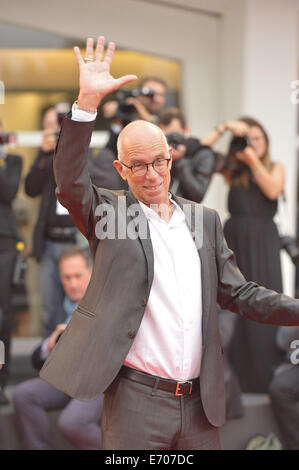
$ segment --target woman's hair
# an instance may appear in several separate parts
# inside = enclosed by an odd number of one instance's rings
[[[238,186],[243,186],[247,188],[250,186],[251,179],[251,175],[249,167],[245,164],[239,161],[234,153],[232,153],[229,148],[228,157],[229,164],[221,171],[225,179],[229,186],[235,185]],[[248,117],[242,117],[237,119],[245,123],[250,127],[256,127],[260,129],[264,137],[266,145],[266,149],[264,155],[260,159],[261,163],[270,171],[271,165],[271,159],[269,151],[269,138],[266,131],[262,125],[256,120],[252,118]]]

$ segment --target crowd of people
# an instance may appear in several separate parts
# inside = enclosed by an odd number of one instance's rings
[[[278,231],[273,219],[276,213],[278,200],[284,189],[284,169],[281,163],[272,161],[270,153],[270,139],[263,125],[251,116],[222,122],[204,136],[191,136],[183,112],[177,107],[166,107],[167,84],[159,77],[146,77],[140,82],[137,94],[108,101],[101,107],[109,128],[109,138],[104,148],[88,159],[88,168],[92,183],[96,186],[110,190],[129,190],[128,182],[114,168],[113,163],[117,158],[117,140],[120,133],[129,122],[141,120],[157,125],[163,132],[172,151],[170,193],[202,204],[214,173],[222,174],[224,182],[229,185],[228,202],[229,217],[224,226],[225,239],[235,255],[237,265],[247,281],[251,281],[279,293],[283,292],[280,258],[281,245]],[[53,159],[60,127],[60,114],[57,106],[51,106],[44,112],[42,144],[25,179],[25,193],[32,198],[41,196],[39,212],[33,236],[33,255],[40,264],[43,331],[41,345],[31,354],[34,367],[39,371],[60,338],[89,285],[92,267],[92,260],[88,242],[84,245],[74,221],[67,209],[56,198],[56,183],[53,168]],[[268,393],[287,449],[299,449],[299,415],[297,405],[299,398],[299,369],[290,362],[290,343],[299,336],[299,326],[279,326],[253,322],[218,305],[220,337],[224,360],[224,376],[226,392],[226,418],[231,419],[243,416],[242,393]],[[12,402],[15,410],[18,428],[24,449],[52,449],[47,410],[62,409],[58,424],[65,437],[78,449],[101,449],[101,433],[100,426],[103,404],[103,395],[89,402],[81,401],[66,394],[38,377],[19,384],[13,390]],[[9,380],[10,350],[12,324],[11,301],[13,293],[12,278],[17,256],[16,245],[20,239],[11,203],[18,191],[22,168],[22,157],[7,152],[3,144],[0,148],[0,336],[5,345],[5,361],[0,372],[0,406],[9,403],[4,391]],[[225,133],[229,133],[231,137],[227,152],[220,153],[213,147]]]

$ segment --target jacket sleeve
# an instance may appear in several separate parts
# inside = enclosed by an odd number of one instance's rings
[[[215,162],[215,156],[212,150],[207,147],[203,147],[197,151],[193,157],[185,157],[175,162],[176,173],[180,182],[180,186],[186,198],[197,202],[201,202],[207,190],[214,172]]]
[[[28,196],[33,197],[39,196],[42,193],[44,185],[50,174],[52,170],[53,160],[53,152],[45,152],[40,149],[36,157],[34,162],[29,171],[25,179],[25,191]]]
[[[215,247],[216,261],[218,273],[218,302],[221,308],[230,310],[240,314],[246,318],[260,323],[282,325],[299,325],[299,300],[293,298],[262,287],[253,282],[247,282],[237,267],[234,254],[228,247],[224,237],[220,220],[218,215],[215,211],[216,246]]]
[[[31,358],[31,362],[34,369],[39,370],[41,369],[45,361],[46,360],[42,358],[41,351],[41,346],[40,344],[33,352]]]
[[[100,202],[96,187],[92,185],[88,168],[88,153],[89,145],[94,125],[94,121],[90,122],[78,122],[64,117],[53,161],[55,179],[57,184],[56,193],[58,199],[63,206],[67,208],[74,222],[83,235],[90,241],[95,238],[95,209]]]
[[[21,176],[22,168],[22,160],[20,156],[14,155],[8,155],[6,164],[0,167],[0,198],[4,203],[10,204],[15,197],[17,193],[19,186]]]

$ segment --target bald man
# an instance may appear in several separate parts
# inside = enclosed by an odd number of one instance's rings
[[[94,261],[90,284],[71,321],[43,367],[41,377],[67,394],[80,400],[92,400],[105,392],[102,426],[103,449],[220,449],[219,428],[225,421],[225,394],[222,351],[219,334],[217,304],[247,318],[264,323],[299,325],[299,301],[247,282],[237,268],[233,254],[227,247],[217,212],[169,193],[171,152],[160,129],[151,123],[135,121],[122,130],[118,143],[118,159],[113,163],[120,176],[129,182],[129,191],[112,191],[92,186],[87,167],[88,149],[98,106],[104,95],[135,78],[131,74],[115,80],[109,73],[115,45],[110,42],[103,60],[104,38],[100,36],[94,51],[92,38],[87,40],[84,61],[78,48],[74,49],[80,72],[80,93],[70,116],[64,120],[54,159],[54,167],[58,199],[69,211],[78,227],[89,242]]]

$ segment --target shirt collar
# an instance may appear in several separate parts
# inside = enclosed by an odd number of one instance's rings
[[[174,210],[171,218],[169,222],[168,223],[161,219],[157,213],[152,209],[151,208],[140,201],[138,201],[142,208],[148,220],[157,221],[161,223],[163,223],[169,226],[176,226],[180,225],[185,222],[185,215],[183,211],[180,207],[174,200],[172,197],[171,193],[167,193],[169,194],[169,199],[173,206],[174,206]]]

